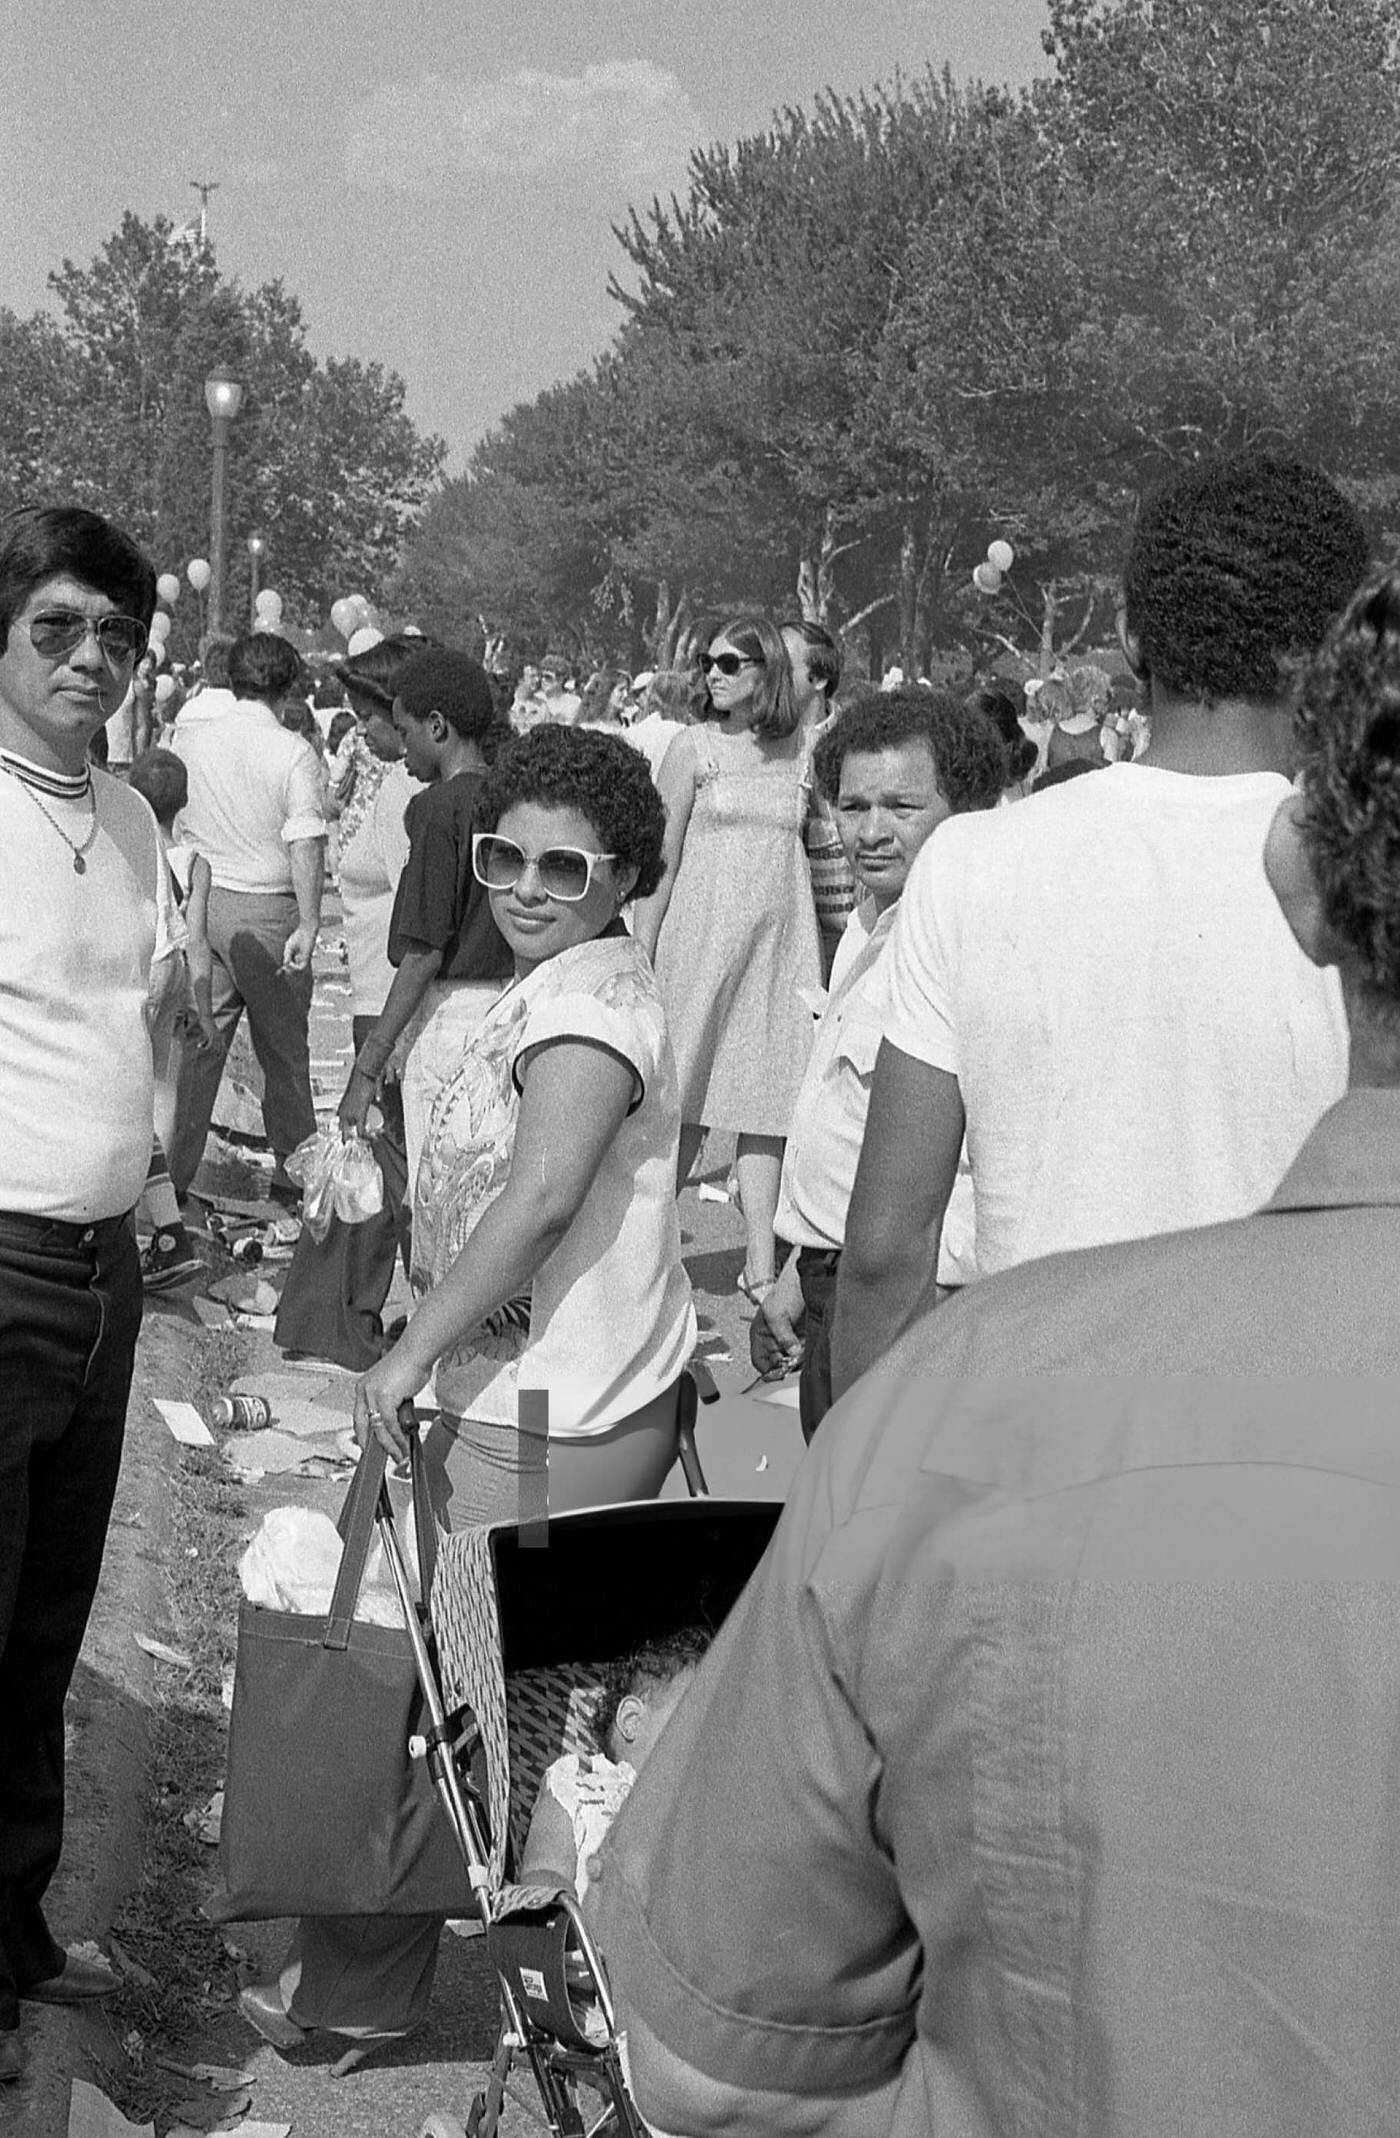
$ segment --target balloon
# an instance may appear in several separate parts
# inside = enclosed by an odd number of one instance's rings
[[[172,619],[166,611],[157,611],[152,617],[148,630],[148,640],[153,643],[163,642],[168,638],[172,625]]]
[[[349,597],[342,597],[332,605],[330,613],[331,623],[339,635],[348,641],[360,624],[358,609],[354,601]]]
[[[186,569],[186,577],[191,587],[198,592],[203,592],[209,586],[212,575],[211,565],[206,559],[196,558],[191,560]]]
[[[181,588],[178,576],[170,572],[164,572],[157,578],[156,587],[158,598],[171,607],[179,599]]]
[[[283,603],[281,595],[272,589],[265,589],[258,594],[255,605],[255,613],[260,617],[267,617],[275,623],[281,620],[283,612]]]
[[[153,639],[148,644],[147,655],[155,667],[162,666],[168,657],[168,649],[163,639]]]
[[[370,624],[373,614],[371,605],[366,597],[360,593],[346,597],[356,611],[361,624]]]
[[[999,538],[989,545],[987,553],[987,561],[997,572],[1004,575],[1012,569],[1015,559],[1015,554],[1011,544]]]
[[[1002,582],[1002,574],[996,566],[988,561],[977,565],[972,573],[973,582],[979,592],[992,596],[1000,589]]]
[[[350,656],[355,656],[383,642],[383,634],[373,627],[363,626],[355,631],[349,639],[347,651]]]
[[[174,692],[176,685],[173,677],[169,675],[161,675],[156,678],[154,688],[154,699],[156,704],[164,704]]]

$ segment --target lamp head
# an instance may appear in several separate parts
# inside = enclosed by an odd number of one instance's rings
[[[236,418],[241,407],[244,389],[242,385],[217,368],[205,380],[205,399],[211,418],[229,420]]]

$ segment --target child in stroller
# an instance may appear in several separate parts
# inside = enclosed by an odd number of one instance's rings
[[[711,1637],[699,1628],[687,1628],[616,1659],[606,1668],[593,1726],[601,1749],[593,1754],[568,1753],[553,1762],[544,1775],[523,1851],[519,1880],[524,1887],[557,1883],[582,1901],[589,1883],[591,1861],[706,1650]]]

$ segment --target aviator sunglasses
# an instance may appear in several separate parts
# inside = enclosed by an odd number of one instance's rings
[[[715,670],[727,677],[734,677],[744,666],[763,666],[765,662],[755,657],[748,657],[727,651],[716,655],[705,654],[699,663],[704,674]]]
[[[514,841],[497,834],[477,833],[472,837],[472,866],[476,880],[491,891],[512,891],[533,863],[541,889],[551,898],[564,903],[580,902],[588,894],[597,864],[617,859],[615,855],[560,845],[530,856]]]
[[[114,666],[138,660],[148,644],[147,628],[136,618],[110,613],[94,620],[71,608],[39,612],[27,621],[18,621],[11,627],[27,636],[32,648],[43,659],[60,659],[72,652],[91,632],[96,636],[102,655]]]

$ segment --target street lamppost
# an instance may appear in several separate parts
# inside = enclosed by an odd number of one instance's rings
[[[262,563],[267,547],[266,541],[258,534],[247,536],[246,545],[250,562],[249,629],[255,628],[257,621],[257,607]]]
[[[211,495],[210,581],[208,593],[208,633],[212,637],[221,630],[225,571],[226,508],[226,464],[230,424],[237,416],[243,400],[243,387],[217,367],[205,380],[205,397],[211,420],[212,460]]]

